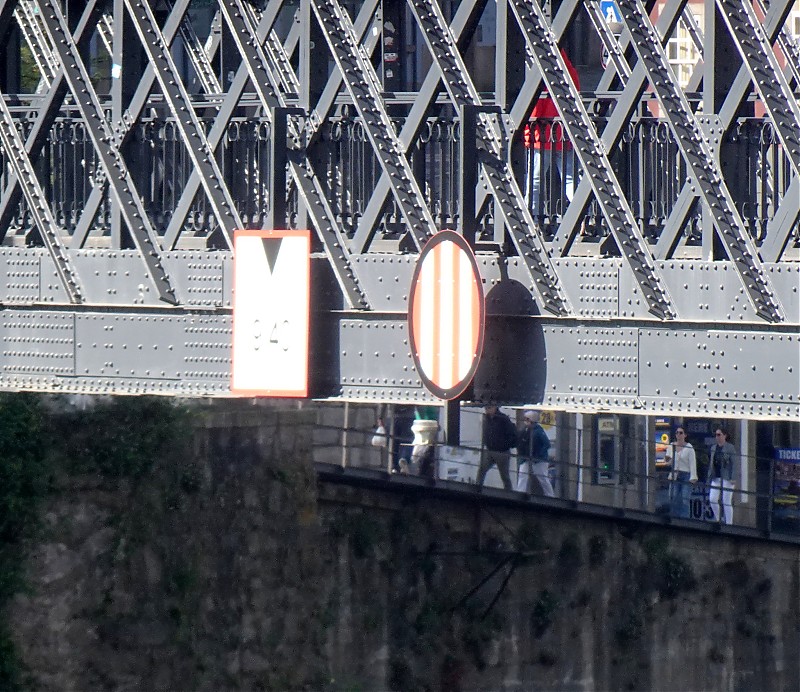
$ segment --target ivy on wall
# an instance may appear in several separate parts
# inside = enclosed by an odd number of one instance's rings
[[[23,683],[23,672],[19,667],[15,649],[8,630],[6,613],[11,597],[24,587],[23,570],[26,540],[35,530],[39,503],[48,491],[51,473],[45,428],[45,417],[40,398],[33,395],[0,393],[0,689],[12,691],[20,688]]]

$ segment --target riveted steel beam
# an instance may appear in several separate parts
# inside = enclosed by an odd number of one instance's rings
[[[96,150],[100,164],[132,237],[148,270],[159,299],[169,304],[178,301],[158,251],[158,241],[148,219],[132,178],[118,150],[112,145],[113,135],[75,43],[71,41],[66,22],[57,0],[47,0],[48,5],[42,9],[42,16],[55,49],[58,54],[69,88],[82,115],[89,135]]]
[[[563,122],[575,147],[575,151],[593,188],[609,228],[630,268],[648,304],[651,313],[662,319],[672,319],[677,316],[670,296],[660,276],[619,183],[608,160],[605,150],[583,105],[578,91],[569,75],[557,44],[549,33],[547,24],[537,1],[527,4],[517,0],[513,0],[511,5],[523,30],[527,44],[538,65]]]
[[[760,249],[761,258],[765,262],[778,262],[800,211],[800,184],[795,176],[785,194],[778,210],[769,222],[766,237]],[[683,230],[686,215],[699,195],[694,179],[690,179],[685,183],[671,214],[661,234],[655,254],[659,258],[667,257],[667,249],[676,247],[678,239]],[[750,86],[750,75],[746,66],[742,64],[719,110],[718,128],[724,132],[731,127]],[[785,0],[781,2],[772,2],[763,22],[763,28],[766,36],[771,43],[783,31],[785,15]],[[659,33],[662,46],[670,32],[663,30],[662,21],[667,18],[663,13],[659,18]],[[702,76],[705,66],[700,62],[694,73],[692,81]],[[643,69],[640,62],[636,69]]]
[[[308,104],[307,146],[312,147],[320,136],[322,124],[331,111],[335,103],[343,81],[342,73],[338,70],[332,70],[317,102]],[[353,24],[356,38],[367,56],[371,56],[379,41],[381,27],[379,19],[375,16],[378,12],[380,0],[366,0],[361,7]]]
[[[608,57],[609,63],[606,69],[614,69],[623,87],[627,82],[632,72],[617,39],[612,32],[601,8],[599,0],[585,0],[585,9],[594,29],[598,34]]]
[[[703,53],[703,35],[694,17],[691,6],[684,0],[672,0],[659,8],[658,23],[660,36],[665,40],[671,36],[674,29],[679,21],[683,23],[701,57]],[[613,69],[613,65],[608,65],[596,88],[597,91],[602,92],[610,90],[616,75]],[[703,64],[701,59],[695,68],[692,79],[687,90],[692,91],[697,89],[702,73]],[[624,56],[630,50],[630,41],[628,35],[624,32],[616,38],[620,50]],[[665,28],[666,24],[662,19],[665,13],[670,17],[669,28]]]
[[[794,176],[780,203],[779,207],[768,224],[766,237],[761,246],[761,256],[764,262],[779,262],[789,241],[790,235],[800,216],[800,180]],[[719,112],[722,126],[727,127],[733,120],[741,102],[747,93],[751,82],[751,77],[747,67],[742,65]],[[771,1],[762,25],[766,36],[770,43],[774,42],[785,29],[786,5],[789,0]]]
[[[796,174],[800,173],[800,107],[780,66],[751,3],[737,0],[717,0],[717,4],[751,76],[754,84],[775,127],[775,130]],[[787,10],[791,3],[787,2]]]
[[[113,56],[113,39],[114,35],[113,22],[113,17],[105,11],[100,17],[97,26],[97,31],[100,38],[109,55]]]
[[[298,94],[300,90],[300,83],[283,44],[275,31],[271,30],[267,35],[263,47],[265,52],[269,59],[271,65],[275,67],[275,74],[280,80],[281,90],[287,94]],[[261,22],[262,14],[256,7],[251,8],[258,25]]]
[[[705,201],[712,210],[714,224],[742,280],[746,293],[759,317],[770,322],[781,322],[784,317],[769,280],[762,268],[754,245],[737,210],[698,122],[692,112],[685,96],[680,90],[649,18],[639,0],[619,0],[618,5],[628,30],[633,38],[632,44],[647,71],[682,154]]]
[[[382,168],[388,175],[397,204],[407,225],[407,229],[418,248],[422,248],[428,238],[438,230],[403,149],[381,99],[381,87],[373,67],[360,48],[352,22],[337,0],[312,0],[311,5],[337,65],[344,79],[344,83],[362,120],[368,137]]]
[[[149,62],[121,120],[114,129],[114,146],[120,151],[130,136],[134,125],[138,120],[146,105],[155,80],[155,74],[153,66]],[[97,213],[105,195],[105,184],[93,187],[72,237],[71,248],[82,248],[91,230]],[[178,0],[167,18],[162,31],[165,40],[169,45],[177,34],[184,15],[188,7],[189,0]],[[172,248],[162,240],[162,248],[167,250]]]
[[[571,314],[571,308],[547,254],[544,244],[518,185],[505,159],[503,140],[488,114],[481,111],[482,101],[470,77],[453,37],[438,6],[429,0],[411,0],[410,4],[432,56],[439,66],[444,85],[454,105],[461,110],[467,106],[478,109],[476,123],[478,156],[498,210],[504,221],[510,236],[530,275],[529,289],[535,294],[544,310],[559,316]],[[464,146],[473,146],[472,141]]]
[[[194,29],[192,24],[184,14],[179,30],[181,39],[200,83],[207,94],[220,94],[223,90],[207,54]],[[173,9],[171,3],[167,3],[169,8]],[[165,42],[169,42],[165,35]]]
[[[253,85],[266,112],[271,115],[273,126],[273,138],[283,136],[283,142],[273,142],[274,147],[285,146],[287,129],[297,155],[290,159],[280,158],[273,160],[273,168],[279,165],[275,160],[287,163],[317,230],[318,234],[350,308],[365,308],[369,306],[368,299],[360,285],[343,239],[308,158],[298,152],[302,147],[301,137],[294,127],[276,127],[276,112],[282,112],[281,120],[286,117],[286,103],[280,91],[271,87],[270,83],[276,80],[270,69],[267,57],[253,29],[254,16],[240,0],[220,0],[219,6],[229,26]],[[273,186],[273,204],[277,209],[284,205],[285,184],[275,182]],[[276,221],[277,214],[273,210],[273,217]],[[279,180],[284,181],[284,176],[278,176]]]
[[[249,80],[249,73],[246,65],[242,63],[238,67],[233,80],[230,84],[208,134],[208,143],[215,152],[223,140],[228,125],[239,104],[241,97]],[[196,195],[201,185],[200,172],[192,171],[183,189],[164,236],[163,247],[174,248],[179,238]],[[262,13],[255,34],[256,40],[260,45],[272,32],[272,28],[283,6],[281,0],[270,0]],[[261,86],[277,91],[275,77],[272,70],[268,70],[269,83]],[[209,56],[214,56],[213,48],[218,47],[220,39],[216,38],[207,49]],[[223,22],[221,14],[219,10],[215,16],[215,22]],[[221,31],[212,31],[212,36],[219,36]],[[274,105],[280,105],[276,100]]]
[[[200,180],[215,216],[229,245],[232,246],[232,234],[234,229],[242,227],[241,220],[210,146],[171,56],[169,46],[160,30],[147,0],[124,0],[134,26],[151,63],[163,94],[182,136],[184,144],[194,166],[200,174]]]
[[[48,91],[44,94],[34,121],[31,125],[25,144],[25,151],[31,163],[35,164],[49,136],[50,128],[55,120],[68,89],[63,70],[59,66]],[[4,238],[22,193],[17,177],[12,174],[8,178],[0,200],[0,242]],[[93,27],[99,13],[99,7],[95,0],[91,0],[86,6],[78,22],[72,39],[79,47],[91,32],[86,30]]]
[[[54,262],[57,272],[71,303],[80,303],[84,301],[83,291],[79,277],[67,252],[46,197],[17,130],[12,116],[4,99],[0,97],[0,140],[7,159],[13,168],[18,179],[22,184],[22,190],[37,228]]]
[[[58,62],[48,41],[46,32],[40,21],[38,8],[34,0],[19,0],[14,15],[21,33],[29,47],[40,74],[40,90],[43,84],[45,88],[49,87],[58,68]]]
[[[592,193],[592,187],[587,178],[582,176],[574,196],[563,214],[557,235],[568,238],[558,243],[554,241],[550,243],[551,255],[565,254],[579,228],[579,220]],[[541,70],[526,65],[526,78],[518,96],[510,110],[510,126],[513,131],[517,131],[530,120],[531,109],[534,101],[542,86],[543,80]],[[549,27],[549,31],[555,41],[559,42],[572,21],[575,14],[583,6],[580,0],[563,0],[560,5]],[[626,99],[628,114],[624,121],[616,129],[615,139],[621,136],[622,127],[627,123],[639,99],[644,82],[642,77],[642,86],[637,90],[630,85],[626,87],[621,98]],[[613,149],[604,138],[607,152]],[[611,121],[605,130],[611,132]]]
[[[681,20],[689,35],[701,59],[704,53],[704,39],[703,34],[699,27],[690,7],[686,6],[684,9],[681,18]]]
[[[791,33],[786,22],[781,20],[781,28],[777,36],[776,41],[778,46],[783,53],[786,59],[786,66],[784,70],[784,76],[791,76],[800,86],[800,46],[797,39]],[[767,15],[768,11],[764,4],[763,0],[756,0],[756,5],[762,15]],[[793,3],[797,0],[781,0],[787,11],[791,10]],[[773,12],[780,3],[773,0],[769,2],[769,10]]]
[[[441,74],[438,63],[434,62],[429,67],[425,78],[398,135],[402,147],[407,153],[416,139],[423,124],[438,93]],[[391,192],[391,184],[388,174],[382,172],[359,223],[350,245],[354,253],[358,254],[366,251],[373,237],[388,196]],[[457,8],[450,28],[457,43],[466,41],[472,36],[468,29],[473,28],[483,9],[484,4],[475,0],[464,0]],[[375,32],[374,36],[368,33],[364,38],[364,51],[370,56],[379,32]],[[356,31],[366,32],[368,24],[362,18],[363,11],[356,20]],[[323,96],[329,92],[327,86]]]

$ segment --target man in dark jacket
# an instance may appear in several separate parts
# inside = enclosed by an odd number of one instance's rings
[[[487,471],[495,464],[500,474],[505,490],[512,490],[509,470],[510,456],[510,449],[516,445],[516,428],[507,415],[499,411],[497,405],[486,405],[483,418],[482,447],[481,459],[476,482],[479,487],[483,485]]]
[[[524,428],[520,433],[517,448],[520,460],[520,476],[522,476],[523,466],[527,464],[527,481],[524,488],[518,484],[517,491],[532,493],[532,480],[535,476],[544,494],[549,497],[554,497],[555,493],[549,478],[549,461],[548,456],[550,445],[550,441],[540,422],[540,415],[538,411],[526,411],[524,415]]]

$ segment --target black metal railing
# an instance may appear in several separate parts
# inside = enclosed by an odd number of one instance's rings
[[[800,496],[796,483],[781,483],[775,460],[741,455],[731,494],[712,491],[712,483],[707,477],[707,456],[704,449],[697,449],[697,479],[682,498],[678,497],[678,486],[667,462],[652,463],[655,441],[627,437],[619,446],[627,448],[627,458],[609,464],[598,458],[580,459],[577,450],[584,450],[584,430],[558,428],[558,436],[569,437],[568,452],[552,448],[547,475],[555,492],[553,501],[560,506],[566,502],[578,509],[613,510],[621,515],[631,511],[685,526],[701,524],[711,529],[724,525],[757,530],[761,535],[778,536],[800,541]],[[482,452],[480,446],[465,444],[454,448],[441,442],[441,432],[437,435],[432,472],[421,468],[409,437],[395,440],[390,427],[382,437],[374,429],[317,425],[312,432],[312,454],[314,462],[332,465],[344,469],[368,469],[386,476],[423,476],[434,485],[446,482],[456,483],[466,492],[477,492],[476,480]],[[522,458],[513,449],[510,455],[511,489],[505,497],[524,501],[540,499],[546,506],[549,502],[535,476],[530,479]],[[495,492],[504,490],[497,468],[493,467],[486,476],[483,486]],[[725,521],[727,503],[732,521]],[[764,487],[748,487],[747,482],[757,485],[763,481]]]
[[[665,228],[687,178],[687,170],[666,121],[643,116],[629,125],[609,158],[644,237],[654,244]],[[722,146],[724,175],[752,237],[760,244],[789,185],[792,169],[768,119],[750,118],[739,121],[725,136]],[[382,172],[360,119],[348,116],[327,120],[309,155],[340,228],[351,238],[357,231]],[[169,227],[194,168],[176,127],[169,117],[137,122],[123,152],[156,233],[163,235]],[[94,187],[105,184],[93,145],[79,116],[65,116],[53,123],[47,144],[35,166],[56,220],[66,236],[73,233]],[[539,120],[530,122],[531,139],[540,139],[540,146],[522,147],[524,165],[517,171],[520,186],[533,215],[547,237],[553,237],[583,173],[576,155],[557,120]],[[271,206],[271,125],[262,118],[238,118],[231,121],[217,150],[218,163],[245,227],[263,227]],[[454,228],[459,220],[460,127],[457,118],[437,117],[427,119],[407,156],[438,228]],[[180,231],[191,236],[211,235],[218,225],[201,189],[191,201]],[[380,238],[399,238],[406,230],[391,193],[376,220]],[[581,219],[582,235],[601,237],[607,234],[598,202],[591,200]],[[94,236],[110,233],[112,204],[107,189],[93,225]],[[26,235],[34,224],[23,199],[6,235]],[[698,204],[682,227],[687,245],[700,244],[700,212]],[[484,205],[477,227],[492,230],[492,204]],[[6,185],[10,171],[0,153],[0,184]],[[290,224],[297,207],[297,194],[289,196]],[[595,116],[597,130],[604,128],[604,116]],[[23,118],[20,125],[24,137],[29,127]],[[212,119],[204,119],[201,123],[210,130]],[[396,117],[395,124],[399,131],[404,118]]]

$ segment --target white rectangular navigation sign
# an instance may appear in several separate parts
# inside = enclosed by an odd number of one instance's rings
[[[308,352],[310,273],[310,233],[306,230],[238,230],[234,235],[233,332],[232,376],[231,391],[244,396],[291,397],[306,397],[308,392]]]

